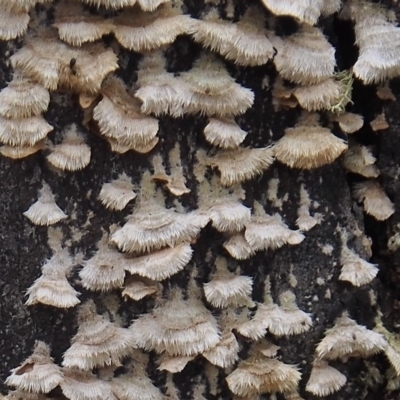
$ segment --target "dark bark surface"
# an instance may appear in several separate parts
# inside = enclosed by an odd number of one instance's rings
[[[281,347],[280,359],[289,364],[297,364],[302,372],[301,393],[306,400],[315,398],[304,391],[316,347],[324,333],[345,310],[360,324],[373,329],[377,308],[382,309],[385,326],[396,333],[400,325],[400,249],[389,253],[386,243],[400,228],[398,211],[387,222],[378,222],[363,214],[362,208],[351,199],[351,184],[360,178],[348,175],[338,159],[330,165],[310,171],[290,169],[276,162],[260,177],[245,184],[246,196],[245,204],[251,207],[255,200],[263,204],[267,213],[279,212],[286,223],[294,230],[300,195],[300,184],[304,184],[313,202],[319,205],[312,211],[323,214],[323,221],[305,234],[306,238],[300,245],[283,247],[275,251],[259,252],[249,260],[237,262],[243,274],[254,277],[253,300],[262,301],[265,276],[270,275],[273,299],[288,288],[294,292],[300,309],[312,314],[314,325],[308,333],[272,340]],[[51,255],[47,240],[47,228],[34,226],[22,215],[36,199],[43,179],[49,184],[56,195],[58,205],[72,218],[60,223],[66,239],[71,239],[71,252],[90,257],[96,249],[96,244],[111,224],[121,224],[132,209],[112,213],[103,207],[97,197],[102,185],[124,171],[138,184],[141,175],[149,166],[150,156],[130,152],[123,155],[112,153],[105,141],[82,126],[83,115],[74,96],[68,93],[53,93],[51,104],[45,118],[55,129],[49,136],[54,141],[59,141],[64,128],[73,122],[79,126],[92,150],[91,164],[81,172],[58,172],[50,168],[43,152],[18,161],[0,157],[0,389],[6,394],[4,382],[10,371],[31,354],[35,339],[50,343],[55,361],[60,364],[63,354],[76,331],[76,308],[65,310],[44,306],[26,306],[26,289],[41,275],[40,268]],[[375,98],[375,91],[356,82],[354,90],[354,111],[362,113],[366,120],[365,128],[355,137],[357,141],[374,147],[381,173],[380,179],[387,193],[398,209],[400,205],[400,134],[400,111],[398,102],[385,103]],[[272,65],[245,69],[227,62],[229,70],[239,83],[255,92],[255,106],[237,120],[248,133],[245,144],[257,147],[268,145],[282,136],[285,128],[293,125],[299,114],[298,110],[273,111],[271,85],[265,87],[262,82],[267,75],[272,82],[276,74]],[[204,140],[202,132],[206,121],[200,117],[171,118],[160,117],[160,142],[151,154],[159,152],[166,156],[177,140],[181,145],[183,165],[191,193],[181,199],[187,209],[197,208],[196,183],[193,174],[196,148],[212,149]],[[398,394],[385,392],[387,363],[383,356],[379,355],[367,360],[357,358],[331,364],[347,376],[348,381],[343,389],[327,399],[397,399]],[[379,264],[380,274],[370,285],[357,288],[338,280],[341,243],[339,228],[345,228],[349,234],[349,246],[368,259],[361,242],[364,234],[373,239],[373,262]],[[205,259],[210,249],[214,257],[225,254],[222,247],[225,237],[207,225],[194,247],[194,257],[187,268],[164,283],[164,292],[176,285],[186,289],[194,266],[198,269],[198,283],[207,282],[214,265]],[[181,373],[175,374],[174,380],[184,400],[193,398],[193,385],[205,383],[205,399],[233,399],[224,380],[226,375],[221,371],[218,392],[213,391],[207,377],[207,362],[202,359],[190,363]],[[111,295],[121,300],[120,312],[126,324],[154,306],[154,300],[122,301],[119,292],[103,295],[87,292],[79,285],[76,270],[70,281],[81,294],[80,299],[94,298],[99,308],[106,307]],[[170,70],[178,72],[189,68],[202,49],[187,38],[179,38],[168,52]],[[324,21],[325,30],[334,46],[349,39],[340,34],[349,28],[332,19]],[[139,55],[125,52],[126,67],[117,73],[129,84],[134,81]],[[1,46],[0,85],[5,86],[11,72],[4,62],[19,42]],[[369,130],[368,123],[383,108],[390,126],[388,130],[376,133]],[[282,209],[276,208],[266,195],[271,178],[279,179],[278,199],[282,199]],[[355,49],[344,47],[337,55],[344,69],[352,64],[356,56]],[[156,370],[156,357],[152,354],[149,375],[161,389],[165,383],[165,374]],[[196,16],[209,5],[188,1],[189,11]],[[393,93],[400,96],[400,83],[393,82]],[[291,29],[292,22],[282,21],[282,30]],[[323,249],[327,245],[333,246],[332,254],[324,254]],[[249,344],[241,338],[244,358]],[[374,381],[372,369],[377,367],[379,379]],[[173,197],[166,192],[167,204],[172,205]],[[242,4],[237,2],[237,13],[243,10]],[[76,232],[82,232],[77,240]]]

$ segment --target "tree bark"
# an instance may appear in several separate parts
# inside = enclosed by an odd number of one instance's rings
[[[40,275],[41,267],[52,254],[47,241],[48,228],[33,225],[23,214],[36,200],[43,180],[50,185],[60,207],[70,217],[59,224],[73,254],[82,253],[85,259],[92,256],[103,233],[113,224],[122,225],[132,210],[132,206],[118,212],[110,212],[97,200],[102,185],[124,172],[138,185],[143,172],[150,168],[151,154],[160,153],[165,157],[178,141],[181,148],[182,162],[190,193],[181,197],[182,204],[188,210],[197,209],[197,184],[193,171],[196,149],[201,148],[213,151],[202,135],[207,118],[186,116],[182,118],[160,117],[160,142],[150,154],[129,153],[122,154],[112,153],[106,141],[81,124],[84,116],[73,93],[53,91],[49,108],[44,117],[55,129],[48,137],[58,143],[66,126],[76,123],[93,151],[90,163],[82,172],[57,172],[46,161],[46,152],[40,152],[22,160],[0,159],[0,292],[2,296],[0,304],[0,389],[6,394],[8,390],[4,382],[9,373],[31,354],[36,339],[50,344],[53,358],[59,366],[77,328],[77,308],[61,309],[43,305],[25,306],[26,291]],[[400,322],[398,285],[400,250],[388,251],[388,239],[400,230],[398,211],[388,220],[381,223],[364,214],[362,207],[351,198],[351,186],[361,179],[346,172],[340,158],[331,164],[312,170],[290,169],[277,161],[261,176],[243,184],[246,194],[244,204],[252,209],[255,201],[261,203],[268,214],[279,213],[290,228],[294,229],[300,201],[300,187],[304,185],[314,206],[312,211],[322,214],[322,221],[305,234],[305,240],[298,245],[260,252],[248,260],[237,262],[243,275],[254,277],[253,301],[262,302],[266,276],[270,277],[272,297],[276,300],[286,290],[294,291],[300,309],[312,315],[313,327],[303,334],[279,338],[268,335],[280,348],[279,359],[287,364],[297,364],[302,374],[299,392],[306,399],[318,398],[305,391],[317,345],[344,310],[359,324],[373,330],[378,310],[382,312],[384,325],[393,333],[398,332]],[[362,113],[366,121],[363,130],[355,135],[355,141],[373,146],[381,173],[379,178],[386,193],[399,209],[399,144],[400,115],[398,102],[387,102],[377,99],[374,89],[356,82],[353,90],[354,112]],[[271,144],[283,136],[285,129],[294,125],[300,114],[300,109],[275,111],[270,91],[277,74],[271,62],[259,67],[242,67],[227,61],[228,72],[242,85],[255,91],[254,106],[236,120],[248,134],[244,144],[253,147],[263,147]],[[388,363],[382,353],[367,359],[355,358],[331,364],[347,377],[346,385],[328,399],[397,399],[398,393],[386,391]],[[193,246],[194,255],[189,266],[163,283],[164,295],[175,286],[188,290],[194,267],[198,272],[197,284],[201,286],[210,279],[216,255],[225,256],[233,262],[222,246],[226,238],[208,225]],[[224,379],[231,370],[219,369],[217,384],[211,379],[217,369],[203,359],[196,359],[173,377],[181,399],[196,399],[193,393],[195,385],[204,384],[204,397],[211,400],[234,398]],[[341,229],[345,229],[349,236],[348,245],[363,258],[369,260],[363,239],[367,236],[373,240],[371,262],[379,265],[379,275],[369,284],[358,288],[338,280],[340,272]],[[120,291],[102,294],[86,291],[79,284],[77,264],[70,282],[81,293],[80,300],[94,299],[100,310],[106,310],[114,298],[119,302],[118,311],[126,326],[141,314],[149,312],[154,306],[154,298],[137,301],[123,301]],[[352,25],[340,23],[335,15],[321,22],[330,42],[337,46],[337,58],[342,69],[350,67],[357,55],[357,49],[342,43],[350,39],[343,32],[351,31]],[[168,69],[177,73],[190,69],[194,61],[203,50],[188,37],[180,37],[167,49]],[[119,54],[121,68],[116,72],[128,85],[134,82],[140,55],[124,50]],[[0,83],[4,88],[12,75],[7,60],[24,42],[19,39],[1,45]],[[157,370],[157,356],[151,352],[148,372],[155,385],[164,391],[167,377],[166,373]],[[367,125],[383,109],[390,127],[381,133],[371,131]],[[187,0],[185,4],[191,16],[198,17],[211,4]],[[268,195],[268,188],[273,179],[278,181],[277,202]],[[277,25],[285,32],[296,26],[294,20],[281,19]],[[241,359],[246,358],[250,343],[241,337]],[[235,1],[235,18],[240,18],[246,5]],[[174,196],[164,190],[168,206],[173,206]],[[391,87],[395,96],[400,95],[400,87],[396,80]],[[36,6],[36,18],[43,6]],[[53,15],[49,11],[46,22],[51,21]],[[217,4],[224,11],[225,1]],[[340,132],[335,126],[334,133],[340,136]],[[212,253],[211,262],[205,255]]]

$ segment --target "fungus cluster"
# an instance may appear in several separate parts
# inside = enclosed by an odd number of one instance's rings
[[[158,370],[167,375],[166,393],[172,398],[180,398],[171,378],[198,357],[218,371],[235,397],[252,398],[267,393],[283,393],[287,399],[300,399],[298,392],[303,368],[285,362],[285,351],[278,357],[279,346],[266,340],[272,337],[282,346],[296,334],[300,340],[319,324],[318,316],[311,315],[294,282],[273,288],[263,264],[256,275],[244,269],[247,260],[306,242],[308,232],[324,220],[301,178],[302,170],[314,170],[335,163],[363,179],[353,185],[353,197],[378,221],[387,220],[396,210],[381,186],[373,149],[357,142],[357,134],[345,141],[336,132],[351,135],[364,129],[364,117],[351,111],[353,77],[368,85],[400,75],[394,41],[398,31],[383,8],[367,1],[348,0],[339,17],[353,21],[360,56],[351,70],[337,71],[336,50],[316,22],[339,11],[342,1],[268,0],[247,7],[237,22],[224,18],[213,5],[199,19],[188,15],[180,3],[163,0],[86,0],[79,2],[48,2],[55,16],[51,26],[27,28],[35,1],[0,1],[0,38],[7,40],[27,34],[23,45],[9,58],[15,75],[0,93],[0,154],[9,158],[24,158],[44,148],[51,174],[83,170],[95,156],[85,139],[84,129],[98,135],[131,167],[146,159],[147,166],[110,174],[94,195],[104,215],[118,216],[118,225],[103,226],[96,250],[79,257],[66,245],[52,243],[51,234],[62,232],[49,230],[49,245],[54,253],[42,266],[42,274],[27,291],[29,307],[38,303],[59,308],[72,308],[81,302],[75,283],[85,291],[77,316],[78,329],[63,357],[62,367],[54,363],[47,345],[38,341],[32,355],[21,366],[13,369],[6,383],[24,397],[47,394],[58,387],[66,398],[81,400],[161,400],[164,394],[154,386],[147,374],[147,351],[157,355]],[[347,377],[328,363],[333,360],[347,361],[351,356],[365,358],[383,351],[400,376],[400,352],[383,328],[371,330],[359,324],[344,311],[318,344],[306,390],[316,396],[328,396],[344,387]],[[292,107],[301,117],[280,132],[259,132],[262,146],[245,130],[247,114],[263,95],[232,75],[232,63],[245,68],[262,67],[269,63],[278,73],[270,89],[277,114],[281,108]],[[365,260],[366,255],[351,246],[348,235],[342,232],[339,261],[338,284],[351,283],[356,289],[372,282],[379,271],[376,265]],[[272,198],[266,187],[252,194],[247,185],[284,165],[300,176],[299,201],[293,221],[282,209],[283,201],[277,197],[279,179],[270,179]],[[23,214],[35,225],[72,224],[75,215],[67,216],[57,204],[50,186],[43,180],[38,199]],[[53,136],[53,128],[43,117],[55,92],[69,95],[83,116],[82,127],[75,121],[63,128],[63,140]],[[168,47],[182,34],[203,47],[200,54],[187,71],[172,71],[168,62]],[[201,148],[186,150],[182,132],[175,132],[165,122],[185,118],[203,122],[195,125]],[[127,322],[117,311],[122,298],[129,304],[140,301],[146,311]],[[206,229],[219,240],[218,253],[197,254]],[[281,35],[277,15],[295,18],[298,24],[293,33]],[[95,303],[107,301],[109,295],[117,298],[108,313],[99,313]],[[260,301],[252,290],[260,276],[264,279],[264,298]],[[374,132],[385,127],[383,113],[371,125]],[[137,61],[137,71],[124,67],[126,59]],[[204,398],[203,386],[199,384],[195,392],[198,399]],[[77,281],[68,281],[78,264]],[[382,86],[380,98],[391,98]],[[188,207],[189,195],[197,203]],[[155,303],[141,301],[151,295]]]

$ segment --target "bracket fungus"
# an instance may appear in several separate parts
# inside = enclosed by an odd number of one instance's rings
[[[228,271],[227,260],[221,257],[217,257],[216,262],[215,260],[216,271],[211,280],[203,285],[205,296],[208,302],[213,306],[219,308],[224,308],[230,306],[239,306],[248,304],[251,296],[253,281],[252,277],[237,275]]]
[[[150,253],[136,257],[131,257],[127,255],[122,261],[124,269],[132,274],[136,274],[143,277],[157,281],[162,281],[177,273],[187,266],[191,259],[193,254],[193,251],[189,243],[181,243],[173,247],[167,247],[158,251],[154,251]]]
[[[213,348],[220,340],[220,332],[216,321],[211,312],[207,310],[201,301],[195,296],[183,301],[181,292],[175,288],[169,295],[168,299],[164,300],[149,313],[141,316],[129,328],[137,347],[174,357],[188,357],[200,354]]]
[[[242,130],[236,122],[231,118],[210,118],[208,123],[204,130],[204,135],[207,141],[214,146],[220,147],[224,149],[233,149],[238,147],[244,140],[247,134],[244,130]]]
[[[124,209],[128,204],[131,201],[136,198],[137,194],[134,192],[135,186],[130,179],[125,173],[121,173],[118,178],[108,183],[104,183],[99,194],[99,199],[105,207],[111,210],[115,210],[119,211]]]
[[[226,186],[230,186],[250,180],[267,170],[272,164],[274,160],[273,155],[273,150],[271,147],[259,148],[245,148],[241,147],[233,150],[221,150],[214,156],[209,158],[207,162],[211,167],[216,168],[220,171],[221,181],[222,185]]]
[[[161,293],[161,285],[158,283],[149,279],[145,278],[135,275],[136,276],[131,276],[126,279],[123,290],[121,293],[125,299],[129,298],[135,301],[138,301],[144,298],[144,297]]]
[[[78,133],[76,125],[72,125],[65,133],[62,143],[52,146],[51,152],[47,157],[47,159],[51,165],[61,170],[72,171],[76,171],[84,169],[85,167],[89,165],[91,156],[91,148],[85,143],[84,139],[80,133]]]
[[[49,91],[39,84],[27,78],[16,72],[9,85],[0,91],[0,114],[3,118],[14,119],[26,118],[39,115],[47,110],[49,105],[50,99]]]
[[[239,355],[238,355],[240,348],[239,344],[234,334],[229,330],[224,330],[221,334],[221,338],[217,345],[211,349],[202,353],[202,356],[208,360],[212,364],[221,368],[225,368],[233,366],[239,359]]]
[[[388,219],[395,212],[394,205],[385,193],[378,182],[374,180],[367,180],[363,182],[357,183],[353,186],[353,195],[356,200],[363,203],[364,209],[366,213],[372,216],[379,221],[383,221]]]
[[[286,364],[276,359],[264,357],[258,354],[252,356],[248,359],[240,362],[238,366],[232,373],[228,375],[226,379],[229,389],[236,395],[247,398],[253,396],[264,393],[287,392],[295,391],[301,378],[301,374],[295,366]]]
[[[120,79],[113,77],[109,77],[104,83],[101,90],[102,98],[93,111],[93,118],[98,123],[101,134],[107,138],[113,139],[118,143],[134,149],[138,147],[139,149],[151,144],[158,132],[159,127],[157,119],[142,114],[140,110],[140,102],[134,97],[129,95],[123,83]]]
[[[96,313],[96,308],[94,302],[90,300],[81,306],[78,316],[78,322],[79,326],[78,331],[71,341],[71,345],[64,354],[62,365],[67,368],[75,368],[86,371],[92,370],[94,368],[108,366],[120,366],[122,359],[128,356],[135,346],[132,336],[128,329],[119,326],[111,322],[105,317]]]
[[[317,334],[327,321],[318,317],[326,305],[303,291],[310,275],[295,276],[314,245],[341,270],[338,280],[353,284],[352,292],[374,280],[379,268],[366,260],[372,257],[371,243],[356,223],[350,227],[353,243],[344,233],[339,257],[333,241],[319,242],[340,216],[322,191],[311,200],[306,188],[313,182],[326,184],[325,174],[348,171],[370,179],[378,178],[379,135],[369,134],[387,128],[391,115],[384,105],[373,110],[359,102],[361,84],[373,84],[400,75],[399,30],[392,14],[372,0],[345,0],[341,17],[354,22],[358,59],[351,69],[337,70],[336,53],[339,67],[349,65],[352,50],[342,42],[350,27],[328,21],[316,26],[318,20],[339,11],[341,0],[262,0],[257,3],[230,1],[106,0],[54,1],[0,0],[0,39],[7,40],[25,35],[24,40],[4,45],[4,68],[13,68],[13,78],[0,94],[0,154],[17,160],[45,148],[48,164],[31,172],[47,175],[53,188],[55,175],[76,179],[59,171],[80,171],[93,159],[92,178],[107,174],[106,183],[79,175],[76,182],[84,191],[89,214],[82,213],[79,202],[69,205],[72,217],[61,227],[69,232],[70,249],[62,248],[59,229],[49,243],[53,256],[42,266],[42,274],[27,291],[29,305],[39,304],[68,309],[80,304],[80,294],[69,281],[76,263],[86,302],[78,310],[77,332],[63,356],[62,369],[52,362],[49,347],[39,341],[32,356],[12,371],[6,383],[17,388],[6,399],[46,400],[57,386],[69,400],[153,400],[231,396],[225,392],[229,387],[232,399],[257,399],[265,393],[297,400],[304,390],[316,396],[329,396],[344,386],[347,377],[327,363],[331,360],[366,357],[383,352],[393,367],[394,380],[400,380],[400,348],[397,338],[377,323],[372,331],[358,324],[344,313],[317,346],[309,381],[299,388],[300,370],[281,361],[300,357],[287,353],[302,342],[290,336],[310,333],[304,364],[316,336],[310,332],[315,322]],[[382,222],[396,211],[377,179],[354,184],[353,197],[364,204],[365,212]],[[34,225],[52,225],[68,217],[56,203],[50,186],[44,182],[37,201],[24,214]],[[279,281],[281,259],[269,254],[286,245],[300,245],[308,231],[325,219],[327,223],[311,232],[308,242],[299,247],[299,266],[291,265]],[[84,127],[108,141],[112,151],[126,155],[108,157],[107,149],[100,160],[77,131],[81,115]],[[111,225],[92,254],[88,253],[101,223],[119,218],[134,203],[120,226]],[[185,371],[190,387],[176,388],[171,376],[184,370],[191,361],[201,363]],[[316,278],[317,285],[327,284],[325,298],[329,300],[337,283],[329,275]],[[385,81],[375,92],[380,100],[396,100]],[[343,154],[342,162],[315,172],[292,171],[287,168],[312,170],[335,162]],[[277,337],[284,350],[282,360],[277,355],[279,347],[264,338]],[[147,375],[166,380],[164,394]],[[379,291],[369,291],[370,304],[379,302]],[[286,125],[299,110],[303,113],[296,125]],[[281,138],[272,144],[273,131],[281,128]],[[248,260],[259,252],[265,252],[235,268],[235,260]],[[56,138],[46,140],[53,128],[43,115],[55,126]],[[360,220],[358,213],[345,220],[347,224]],[[259,300],[261,280],[265,279],[263,300]],[[106,307],[104,314],[99,315],[95,303]],[[95,212],[101,203],[110,211]],[[94,194],[89,184],[100,185]],[[343,204],[351,204],[346,191]],[[67,126],[61,142],[58,133]],[[88,257],[74,256],[82,250]],[[363,130],[364,118],[371,123]],[[94,196],[99,200],[91,211]],[[372,141],[371,149],[361,144]],[[142,350],[157,356],[148,358]],[[353,313],[353,302],[346,302]]]
[[[194,40],[202,44],[207,48],[220,54],[228,60],[232,60],[237,64],[245,66],[256,66],[265,64],[274,56],[274,50],[272,44],[266,36],[264,26],[265,22],[264,17],[255,7],[249,7],[243,17],[239,22],[235,23],[221,19],[218,14],[217,10],[212,10],[205,16],[203,20],[197,20],[193,25],[191,33]]]
[[[335,58],[335,50],[322,33],[320,29],[311,26],[303,25],[298,32],[284,39],[273,37],[272,43],[277,50],[277,54],[274,58],[274,63],[281,77],[294,83],[306,85],[315,84],[319,83],[333,76],[336,63]]]
[[[109,400],[117,400],[116,396],[112,393],[110,382],[104,380],[98,379],[96,375],[91,372],[74,369],[63,368],[64,379],[60,385],[63,395],[70,400],[101,400],[105,398]]]
[[[158,49],[174,42],[179,35],[188,34],[191,30],[193,19],[186,15],[182,15],[180,10],[169,2],[165,2],[152,13],[147,13],[136,10],[131,13],[124,14],[114,20],[115,25],[113,29],[114,34],[119,43],[124,47],[132,51],[139,52],[146,52]]]
[[[102,6],[106,8],[115,9],[121,9],[125,7],[132,7],[138,5],[144,11],[152,12],[157,9],[160,5],[169,1],[170,0],[79,0],[84,3],[98,7],[98,8]]]
[[[355,144],[350,146],[348,150],[344,153],[343,162],[343,166],[350,172],[358,174],[367,178],[375,178],[379,176],[379,170],[375,163],[376,163],[376,159],[369,148],[358,144]]]
[[[255,201],[254,208],[254,213],[249,223],[246,224],[246,229],[244,233],[244,236],[251,249],[257,251],[269,249],[278,249],[286,244],[295,245],[299,244],[304,240],[305,236],[301,232],[289,229],[287,225],[282,220],[281,216],[278,213],[272,216],[265,213],[262,205]]]
[[[369,283],[375,278],[379,271],[376,265],[368,262],[364,260],[358,255],[353,251],[349,249],[344,242],[340,258],[342,266],[341,272],[338,280],[344,281],[348,281],[353,285],[358,287]]]
[[[187,94],[183,100],[182,109],[182,113],[194,114],[198,113],[209,116],[216,116],[227,117],[242,114],[253,105],[254,99],[254,94],[250,89],[246,88],[235,82],[234,78],[230,76],[224,64],[215,57],[207,54],[198,59],[191,70],[181,73],[178,79],[182,84]]]
[[[341,0],[318,0],[311,2],[307,0],[262,0],[263,4],[274,14],[280,16],[290,16],[296,18],[300,22],[312,25],[316,24],[320,16],[328,16],[338,11],[341,5]]]
[[[79,48],[74,48],[65,44],[60,41],[52,34],[46,32],[42,36],[30,37],[26,44],[10,58],[12,66],[16,69],[22,71],[24,75],[39,83],[49,90],[56,90],[59,86],[72,89],[77,92],[92,93],[96,93],[100,90],[103,79],[111,72],[118,68],[117,55],[110,49],[106,49],[101,43],[93,44],[86,44]],[[75,60],[72,67],[71,66],[71,60]]]
[[[48,393],[60,384],[63,379],[63,375],[59,367],[54,362],[50,355],[50,347],[43,342],[36,341],[33,353],[18,367],[13,369],[10,376],[6,379],[5,383],[10,386],[13,386],[20,390],[35,393]]]
[[[369,357],[382,351],[387,347],[387,342],[383,336],[376,332],[369,330],[365,326],[359,325],[345,313],[337,319],[334,326],[326,331],[324,337],[318,345],[316,351],[318,358],[325,360],[333,360],[340,359],[344,361],[351,357]]]
[[[28,299],[26,302],[27,305],[32,305],[40,303],[60,308],[70,308],[80,303],[78,296],[80,293],[75,290],[70,284],[67,279],[67,275],[71,270],[73,266],[73,261],[64,251],[59,253],[54,254],[51,259],[46,262],[42,268],[42,274],[27,291]]]
[[[273,147],[273,152],[276,159],[282,163],[292,168],[307,169],[317,168],[327,164],[331,163],[341,155],[348,147],[346,143],[341,139],[333,135],[329,129],[319,126],[314,120],[309,125],[304,120],[299,122],[296,126],[286,129],[283,137],[277,141]],[[312,114],[310,117],[313,118]]]
[[[400,75],[400,54],[396,45],[398,38],[400,38],[400,29],[392,22],[388,20],[388,12],[378,4],[356,0],[348,1],[341,13],[341,18],[345,19],[349,19],[355,22],[354,31],[355,29],[356,43],[359,48],[359,56],[353,67],[353,71],[354,75],[366,84],[374,84]]]
[[[143,371],[138,371],[131,367],[132,370],[111,380],[111,389],[118,400],[164,400],[164,397],[162,393],[145,374]]]
[[[182,116],[183,112],[183,103],[188,95],[187,90],[173,74],[166,71],[166,61],[163,52],[159,51],[155,51],[143,57],[139,64],[138,77],[137,82],[138,88],[135,92],[135,97],[141,101],[141,111],[145,114],[153,114],[156,116],[168,114],[174,117]]]
[[[196,238],[202,229],[208,222],[208,218],[194,211],[187,213],[181,213],[177,212],[173,209],[167,209],[164,204],[163,198],[154,193],[154,188],[150,182],[151,175],[146,173],[143,178],[142,191],[146,182],[150,187],[150,192],[142,193],[133,213],[129,216],[126,224],[111,235],[110,241],[124,252],[140,252],[156,250],[160,249],[166,246],[173,247],[179,243],[190,242]]]
[[[37,201],[31,205],[29,209],[23,213],[33,224],[38,225],[44,225],[46,226],[54,224],[68,217],[57,205],[50,187],[47,183],[43,183],[42,187],[39,191],[39,197]]]
[[[214,176],[210,182],[206,178],[199,182],[198,192],[199,200],[199,210],[209,216],[212,226],[218,231],[232,233],[242,231],[251,218],[251,210],[240,202],[245,198],[245,193],[242,187],[238,185],[228,188],[223,187],[217,177]]]
[[[296,303],[295,296],[292,291],[286,291],[279,296],[280,306],[272,302],[270,294],[266,293],[264,304],[259,304],[253,319],[243,324],[238,327],[238,332],[244,336],[254,339],[258,337],[252,337],[252,332],[255,332],[257,336],[262,337],[267,331],[273,335],[279,337],[284,336],[297,335],[308,331],[312,325],[312,320],[309,314],[299,309]],[[267,282],[267,292],[269,284]]]
[[[330,366],[327,362],[322,360],[316,359],[313,363],[313,367],[308,381],[305,390],[317,396],[324,397],[336,392],[342,388],[346,383],[347,379],[345,375],[344,375],[336,369]]]
[[[228,252],[232,257],[238,260],[245,260],[253,256],[256,252],[256,250],[252,248],[246,240],[243,234],[239,233],[231,236],[226,242],[224,242],[223,246]]]
[[[122,287],[125,277],[125,272],[124,267],[121,262],[124,256],[115,249],[108,246],[109,239],[107,234],[105,234],[98,244],[98,250],[93,257],[83,262],[83,269],[80,270],[79,275],[81,279],[81,283],[84,288],[94,291],[109,291],[113,289]]]
[[[69,2],[65,4],[61,3],[56,9],[56,17],[53,26],[58,29],[59,38],[63,41],[73,46],[80,46],[85,43],[97,41],[104,35],[111,33],[114,27],[114,23],[109,19],[104,19],[98,16],[91,15],[85,11],[81,3],[76,2],[76,3]]]

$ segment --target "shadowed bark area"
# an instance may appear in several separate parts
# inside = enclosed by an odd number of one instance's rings
[[[222,246],[227,238],[207,224],[196,243],[192,260],[186,268],[163,283],[164,296],[176,285],[187,291],[194,274],[199,287],[208,282],[214,270],[214,260],[220,255],[227,257],[232,265],[238,265],[242,275],[254,277],[253,301],[262,302],[266,276],[270,277],[272,296],[275,302],[283,291],[292,290],[300,309],[312,315],[313,326],[307,333],[279,338],[267,334],[267,338],[280,346],[279,359],[285,363],[297,365],[301,371],[300,393],[304,399],[318,399],[305,391],[317,345],[344,310],[359,324],[373,329],[378,310],[382,311],[384,325],[393,333],[398,332],[400,325],[400,223],[398,214],[400,186],[400,111],[398,102],[384,102],[376,98],[375,90],[355,81],[353,95],[354,105],[352,110],[365,116],[365,127],[354,137],[357,142],[374,147],[381,174],[379,179],[397,211],[388,221],[379,222],[364,214],[362,208],[351,198],[351,186],[361,178],[347,174],[340,158],[330,165],[308,171],[292,169],[276,162],[261,176],[243,184],[246,194],[244,204],[252,209],[255,201],[261,203],[268,214],[279,213],[290,228],[295,229],[300,200],[301,184],[305,187],[312,202],[311,212],[321,214],[321,222],[305,234],[305,240],[298,245],[260,252],[246,261],[232,260]],[[36,200],[43,181],[47,181],[56,197],[57,204],[70,217],[59,223],[72,254],[90,258],[96,250],[96,244],[113,223],[122,225],[133,208],[134,202],[123,211],[111,212],[102,205],[98,198],[102,185],[124,172],[138,185],[144,171],[149,169],[152,154],[161,153],[165,159],[177,141],[180,145],[184,174],[191,192],[179,198],[187,210],[197,209],[198,189],[193,170],[196,162],[195,151],[201,147],[211,153],[215,150],[206,142],[202,133],[207,121],[202,116],[178,118],[160,117],[159,143],[150,154],[127,153],[122,155],[112,152],[105,140],[82,124],[83,116],[76,97],[69,93],[51,93],[51,103],[44,117],[55,129],[48,137],[54,142],[60,142],[63,130],[72,123],[77,124],[92,152],[90,165],[80,172],[59,172],[50,167],[46,159],[46,152],[41,152],[22,160],[0,159],[0,390],[6,394],[8,389],[4,382],[9,373],[31,354],[35,339],[50,344],[56,363],[61,364],[62,358],[77,330],[77,307],[66,310],[40,305],[26,307],[26,291],[40,275],[41,267],[52,254],[47,242],[47,227],[34,226],[22,215]],[[260,67],[239,67],[227,61],[227,68],[238,83],[255,91],[254,106],[236,120],[247,133],[245,146],[263,147],[271,144],[283,136],[285,128],[293,126],[300,115],[300,110],[275,110],[272,100],[271,89],[277,73],[271,63]],[[398,399],[398,392],[386,392],[388,363],[382,354],[366,359],[352,358],[347,362],[330,363],[347,377],[347,383],[339,392],[325,398],[332,400],[349,399]],[[182,400],[196,399],[195,386],[204,385],[204,398],[211,400],[234,399],[224,379],[233,369],[218,369],[199,356],[173,377]],[[358,288],[338,280],[340,272],[341,234],[342,229],[347,231],[349,247],[368,260],[368,256],[363,240],[366,235],[373,239],[371,262],[379,265],[380,271],[372,283]],[[142,314],[151,311],[155,303],[153,298],[136,301],[122,299],[120,290],[104,294],[89,292],[80,287],[77,265],[70,279],[71,284],[81,293],[80,300],[94,299],[99,311],[118,314],[125,327]],[[332,44],[338,47],[336,56],[341,69],[351,66],[357,56],[357,50],[347,44],[352,27],[331,17],[321,23]],[[189,38],[180,36],[167,52],[168,70],[177,74],[190,68],[203,49]],[[119,55],[121,68],[116,72],[129,86],[135,81],[140,55],[123,50]],[[160,389],[165,390],[167,375],[158,370],[157,354],[150,353],[149,376]],[[383,109],[390,128],[382,132],[372,132],[368,124]],[[197,17],[211,5],[189,0],[184,3],[192,15]],[[296,29],[295,21],[283,19],[276,22],[283,35]],[[20,42],[10,42],[0,48],[0,60],[6,60]],[[0,86],[4,87],[10,79],[10,68],[0,61]],[[238,335],[241,346],[240,358],[245,359],[249,353],[250,341]],[[272,180],[279,182],[275,201],[269,191]],[[245,7],[240,1],[235,1],[236,18],[240,17]],[[163,189],[168,207],[174,205],[174,197]],[[397,233],[399,242],[389,250],[387,243]],[[393,94],[400,96],[400,83],[393,80]],[[336,125],[332,125],[334,134],[343,137]],[[53,397],[62,396],[56,388]],[[220,314],[209,306],[215,316]],[[209,176],[218,172],[209,170]],[[321,120],[328,126],[327,118]]]

